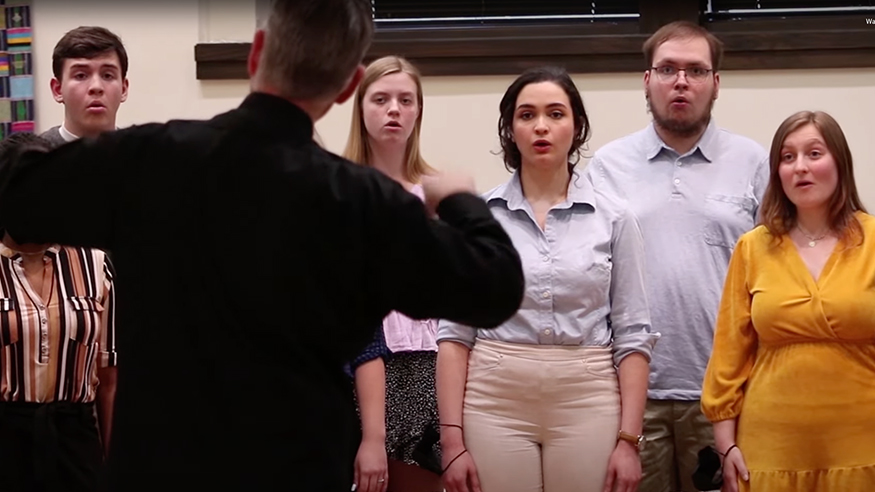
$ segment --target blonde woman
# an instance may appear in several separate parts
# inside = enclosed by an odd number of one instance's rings
[[[367,484],[369,491],[433,492],[441,490],[439,434],[434,376],[437,351],[436,336],[437,320],[413,320],[393,311],[384,319],[383,328],[387,345],[391,353],[385,363],[385,378],[380,371],[356,372],[356,386],[361,407],[363,435],[356,461],[357,488]],[[404,58],[391,56],[377,59],[368,66],[355,96],[350,134],[344,157],[360,164],[376,168],[422,199],[423,195],[420,179],[434,171],[421,156],[419,144],[423,100],[419,71]],[[379,473],[379,467],[373,465],[379,458],[380,448],[388,455],[388,481],[375,480],[361,470],[372,470],[371,475]],[[372,397],[385,391],[385,424],[379,420],[383,412],[363,407],[368,403],[380,405],[383,399]]]

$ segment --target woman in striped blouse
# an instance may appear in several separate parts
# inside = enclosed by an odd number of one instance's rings
[[[0,490],[93,491],[99,487],[105,452],[109,445],[113,402],[116,384],[116,354],[114,344],[114,299],[111,266],[103,251],[54,245],[18,244],[5,232],[0,247]],[[48,143],[33,134],[14,134],[0,143],[0,166],[6,167],[11,155],[26,150],[48,151]]]

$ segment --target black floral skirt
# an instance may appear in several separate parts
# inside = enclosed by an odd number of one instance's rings
[[[441,459],[435,377],[437,351],[417,351],[393,353],[386,360],[386,415],[387,419],[386,438],[387,454],[389,458],[419,467],[440,474],[441,470]]]

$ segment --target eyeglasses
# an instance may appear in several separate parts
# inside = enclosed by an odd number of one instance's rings
[[[664,81],[674,80],[678,76],[681,71],[683,71],[687,80],[698,83],[704,81],[713,70],[708,68],[698,67],[680,68],[669,65],[663,65],[665,66],[651,67],[651,70],[655,72],[660,79]]]

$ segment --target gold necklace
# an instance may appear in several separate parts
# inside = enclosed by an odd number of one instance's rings
[[[809,241],[808,246],[812,248],[816,246],[817,242],[825,238],[829,234],[830,230],[828,229],[821,235],[817,237],[809,234],[797,223],[797,228]]]

